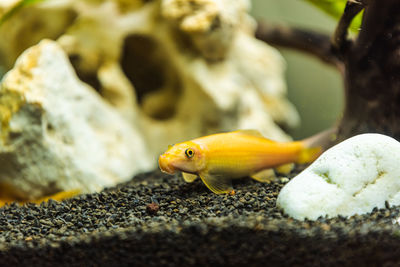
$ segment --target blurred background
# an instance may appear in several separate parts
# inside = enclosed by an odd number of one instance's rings
[[[301,116],[301,123],[298,128],[291,130],[290,134],[296,139],[304,138],[323,129],[330,127],[339,118],[343,108],[343,87],[341,78],[339,72],[315,58],[293,50],[283,49],[279,49],[287,62],[287,70],[286,74],[288,89],[288,98],[295,105]],[[307,28],[329,33],[333,32],[336,24],[335,20],[313,6],[304,1],[282,0],[278,1],[274,0],[252,0],[252,12],[253,17],[276,23],[285,23],[299,27]]]
[[[0,122],[6,133],[0,145],[3,166],[0,170],[0,181],[14,190],[21,199],[37,199],[52,193],[79,189],[81,193],[94,191],[131,179],[135,174],[155,169],[158,157],[169,145],[210,133],[240,129],[256,129],[273,140],[289,140],[278,125],[297,125],[298,117],[291,104],[295,106],[301,117],[301,124],[288,133],[295,139],[302,139],[332,126],[339,117],[343,107],[343,88],[340,75],[335,69],[310,56],[290,50],[280,50],[287,62],[285,75],[290,103],[283,94],[285,83],[282,78],[281,58],[275,50],[259,44],[248,30],[252,25],[242,14],[246,13],[247,1],[220,1],[227,4],[223,9],[213,9],[219,1],[211,2],[198,0],[199,7],[188,1],[154,1],[129,1],[119,0],[99,1],[49,0],[42,4],[27,6],[10,17],[0,30],[0,77],[9,70],[20,53],[44,38],[57,39],[57,43],[49,41],[41,42],[22,56],[21,62],[2,83]],[[282,0],[253,0],[252,16],[273,23],[285,23],[294,26],[332,33],[337,22],[304,1]],[[90,91],[80,83],[75,74],[98,92]],[[6,1],[0,0],[0,16],[4,10]],[[99,101],[98,93],[103,96],[104,101]],[[233,38],[235,32],[240,38]]]
[[[338,72],[333,68],[321,62],[315,58],[292,50],[284,49],[279,49],[287,62],[287,70],[286,74],[289,100],[295,105],[301,116],[301,125],[295,129],[290,130],[290,134],[296,139],[304,138],[329,127],[339,118],[343,107],[343,88],[341,78]],[[252,14],[254,18],[266,20],[273,23],[286,23],[290,25],[318,30],[329,33],[333,32],[336,23],[333,19],[305,1],[281,0],[252,0]],[[0,64],[0,79],[3,75],[5,70]]]

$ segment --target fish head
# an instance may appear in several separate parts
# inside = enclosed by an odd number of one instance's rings
[[[180,143],[170,147],[166,152],[159,157],[159,166],[162,171],[166,173],[173,174],[176,170],[180,171],[194,174],[204,169],[205,165],[205,158],[204,151],[202,150],[200,145],[190,141],[186,142]]]

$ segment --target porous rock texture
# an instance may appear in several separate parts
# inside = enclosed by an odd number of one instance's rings
[[[170,0],[136,1],[114,0],[90,1],[59,0],[49,1],[29,6],[17,13],[0,28],[0,37],[4,37],[6,41],[0,43],[0,62],[11,68],[16,57],[25,49],[44,37],[56,40],[67,53],[80,79],[93,87],[126,118],[134,125],[140,125],[140,132],[148,147],[154,166],[158,156],[171,144],[211,133],[248,128],[260,130],[267,137],[281,141],[290,139],[277,124],[292,127],[299,123],[298,113],[286,98],[286,85],[284,79],[285,63],[277,50],[256,40],[253,35],[255,23],[248,13],[250,6],[250,0]],[[0,12],[8,8],[19,0],[0,5]]]
[[[317,160],[285,186],[281,191],[278,197],[277,204],[290,216],[297,219],[302,219],[306,218],[314,220],[321,216],[333,217],[338,215],[349,216],[371,212],[375,208],[382,208],[388,205],[400,205],[400,143],[391,137],[379,134],[363,134],[348,139],[331,148],[320,156]]]
[[[21,55],[15,66],[4,78],[0,86],[0,185],[2,195],[5,190],[8,195],[23,199],[33,199],[60,191],[79,190],[83,193],[97,191],[106,186],[111,186],[131,178],[133,174],[150,168],[146,147],[138,131],[107,103],[90,87],[78,79],[64,52],[56,42],[44,39],[37,45],[29,49]]]

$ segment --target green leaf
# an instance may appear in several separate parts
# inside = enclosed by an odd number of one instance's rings
[[[0,26],[9,19],[17,12],[24,7],[31,5],[36,3],[46,1],[44,0],[22,0],[7,12],[0,17]]]
[[[346,5],[347,0],[305,0],[308,2],[312,4],[322,10],[336,19],[340,18],[343,12]],[[359,29],[361,25],[362,17],[362,12],[360,12],[353,20],[351,24],[350,29],[353,31],[358,32]]]

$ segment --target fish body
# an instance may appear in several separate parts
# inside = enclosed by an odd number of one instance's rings
[[[222,173],[233,178],[239,178],[266,169],[278,166],[296,160],[302,148],[302,144],[298,142],[284,143],[280,143],[274,142],[262,137],[252,135],[233,133],[222,133],[199,138],[192,141],[193,143],[198,144],[201,149],[201,153],[205,153],[206,163],[203,169],[197,169],[196,172],[203,171],[218,174]]]
[[[159,166],[162,171],[171,174],[175,173],[175,171],[181,171],[186,182],[192,182],[199,176],[209,189],[215,193],[228,193],[233,190],[231,180],[248,176],[262,182],[268,181],[273,172],[272,168],[296,162],[301,163],[312,162],[321,152],[321,146],[315,146],[315,139],[312,143],[310,140],[287,142],[277,142],[267,139],[257,132],[252,130],[230,132],[215,134],[198,138],[193,140],[177,144],[171,147],[163,154],[159,158]]]

